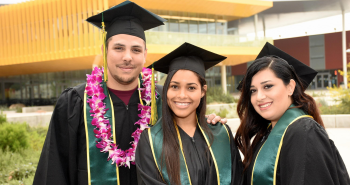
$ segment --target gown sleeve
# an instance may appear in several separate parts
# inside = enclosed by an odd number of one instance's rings
[[[81,118],[81,114],[83,106],[81,99],[77,92],[72,88],[65,90],[58,99],[57,103],[53,112],[45,141],[35,175],[33,185],[53,185],[58,184],[62,185],[73,184],[77,184],[77,136],[77,131]]]
[[[234,141],[234,137],[231,130],[229,126],[225,125],[229,133],[230,137],[231,156],[232,167],[231,180],[231,185],[238,185],[242,184],[243,174],[243,165],[239,151]]]
[[[135,161],[136,163],[137,172],[138,184],[141,185],[167,185],[163,181],[156,165],[154,159],[151,149],[148,136],[148,130],[144,130],[141,135],[140,138],[136,151]]]
[[[341,185],[350,184],[349,177],[344,164],[339,153],[331,140],[329,139],[325,129],[312,119],[308,118],[302,118],[293,123],[286,132],[281,150],[279,161],[278,170],[280,174],[277,174],[279,184],[288,185],[296,184],[301,185]]]

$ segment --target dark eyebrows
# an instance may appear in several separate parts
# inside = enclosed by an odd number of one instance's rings
[[[272,80],[266,80],[268,81],[264,81],[259,84],[264,84],[271,81]],[[254,85],[251,85],[250,88],[255,87]]]
[[[198,87],[198,84],[194,83],[187,83],[187,85],[197,85]],[[179,84],[181,83],[174,81],[169,82],[172,83]]]
[[[125,47],[125,45],[120,43],[116,43],[112,46],[120,46]]]
[[[198,84],[194,83],[189,83],[186,85],[194,85],[198,86]]]
[[[138,48],[142,49],[142,46],[140,45],[134,45],[131,47]]]
[[[261,84],[264,84],[272,80],[268,80],[263,82],[259,83]]]
[[[126,45],[120,43],[116,43],[112,46],[120,46],[125,47]],[[138,48],[142,49],[142,46],[140,45],[134,45],[130,47],[136,48]]]

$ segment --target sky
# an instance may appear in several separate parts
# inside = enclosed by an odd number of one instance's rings
[[[14,4],[26,1],[29,1],[27,0],[0,0],[0,4]]]

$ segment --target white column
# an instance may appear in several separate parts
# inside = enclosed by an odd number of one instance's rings
[[[265,19],[263,15],[262,17],[263,29],[264,39],[266,39],[266,30]]]
[[[222,89],[224,94],[227,94],[227,89],[226,74],[226,65],[222,65],[221,68],[221,81]]]
[[[255,40],[258,40],[258,27],[257,29],[258,25],[258,14],[255,14],[254,17],[254,21],[255,35]]]
[[[342,32],[342,46],[343,62],[343,66],[344,76],[343,74],[344,88],[346,89],[348,88],[347,81],[348,83],[347,78],[347,58],[346,49],[347,51],[346,46],[346,39],[345,22],[345,14],[344,7],[342,7],[342,27],[343,25]]]
[[[160,76],[160,72],[158,70],[156,74],[157,74],[157,81],[156,79],[157,83],[155,84],[158,84],[161,80]]]

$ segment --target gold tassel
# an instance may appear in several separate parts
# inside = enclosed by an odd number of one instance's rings
[[[144,105],[141,97],[141,91],[139,90],[141,85],[140,82],[141,84],[140,79],[138,79],[138,90],[139,98],[141,105]],[[141,73],[141,79],[143,76],[142,71]]]
[[[151,88],[152,88],[151,91],[151,120],[150,122],[152,126],[156,123],[158,118],[157,109],[156,97],[155,90],[155,85],[154,72],[154,68],[152,63],[152,71]]]
[[[107,82],[108,81],[107,66],[108,68],[107,64],[107,60],[106,47],[106,36],[107,32],[105,30],[105,25],[103,19],[103,13],[102,16],[102,33],[103,49],[103,55],[104,71],[104,82]]]

